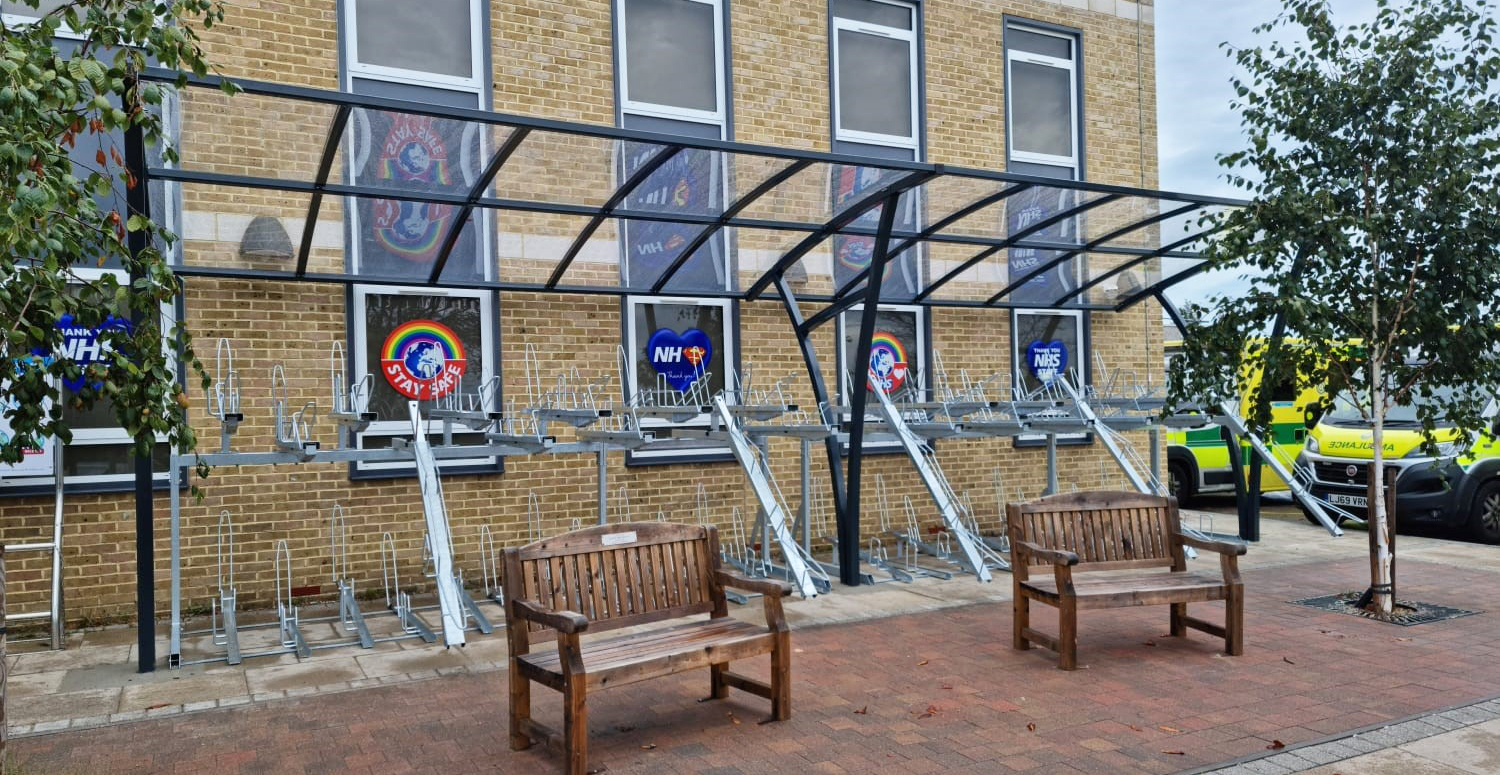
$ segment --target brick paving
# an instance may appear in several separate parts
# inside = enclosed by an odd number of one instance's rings
[[[1009,604],[974,606],[795,631],[794,716],[788,723],[759,725],[769,709],[763,700],[734,692],[728,701],[695,703],[708,689],[706,672],[636,684],[590,695],[592,761],[618,773],[711,773],[717,775],[794,772],[923,773],[1168,773],[1212,764],[1263,751],[1276,740],[1288,745],[1500,693],[1500,616],[1490,613],[1406,628],[1290,605],[1287,600],[1360,587],[1368,571],[1367,561],[1299,564],[1247,572],[1247,655],[1223,658],[1215,641],[1196,632],[1186,640],[1165,637],[1167,610],[1159,606],[1081,613],[1079,672],[1058,671],[1052,652],[1011,650]],[[21,738],[11,745],[25,772],[71,775],[102,773],[554,773],[561,760],[539,747],[527,752],[509,752],[505,727],[505,675],[491,672]],[[1479,591],[1494,586],[1498,574],[1406,559],[1401,566],[1401,597],[1462,607],[1485,607]],[[547,724],[561,721],[556,692],[535,688],[535,715]],[[1049,629],[1048,609],[1034,609],[1034,621]],[[763,664],[736,669],[764,676]]]

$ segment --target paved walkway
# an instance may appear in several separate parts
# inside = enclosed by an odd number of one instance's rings
[[[1340,759],[1402,743],[1376,757],[1425,757],[1411,740],[1374,738],[1378,728],[1421,713],[1500,695],[1500,616],[1485,614],[1405,628],[1289,605],[1286,600],[1362,587],[1367,573],[1362,533],[1334,542],[1301,525],[1268,522],[1266,540],[1247,556],[1247,654],[1228,659],[1208,637],[1165,638],[1166,611],[1157,607],[1083,613],[1079,672],[1059,672],[1049,651],[1014,652],[1009,645],[1010,608],[992,601],[831,625],[820,620],[858,619],[868,612],[939,605],[929,591],[888,585],[862,595],[842,593],[796,604],[794,716],[788,723],[759,725],[766,703],[739,693],[722,702],[696,703],[706,691],[707,675],[677,676],[598,693],[590,700],[593,762],[623,773],[922,772],[1166,773],[1232,764],[1236,772],[1293,772],[1291,753],[1307,766],[1318,765],[1316,745],[1354,730],[1369,730]],[[485,644],[486,658],[449,666],[450,675],[419,681],[402,672],[394,685],[328,694],[303,687],[260,698],[242,694],[148,710],[113,710],[148,718],[92,728],[76,719],[35,723],[12,746],[23,765],[51,774],[164,772],[553,773],[560,762],[546,751],[510,752],[504,728],[506,677],[495,669],[504,648]],[[1500,557],[1494,548],[1403,537],[1402,596],[1446,605],[1480,607],[1500,577]],[[1426,772],[1398,763],[1350,759],[1320,773]],[[543,722],[561,716],[555,694],[537,689],[536,714]],[[1476,751],[1493,729],[1480,723],[1463,730]],[[1404,735],[1449,730],[1451,721],[1404,728]],[[954,580],[939,587],[951,598],[979,586]],[[1496,772],[1448,763],[1430,772]],[[1009,596],[1003,582],[980,592],[986,598]],[[13,694],[12,715],[25,709]]]

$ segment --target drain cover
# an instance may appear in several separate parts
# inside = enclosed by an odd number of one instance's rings
[[[1405,626],[1457,618],[1481,612],[1427,603],[1397,599],[1394,617],[1389,622]],[[1294,600],[1289,603],[1322,610],[1358,616],[1369,619],[1378,620],[1375,614],[1352,605],[1364,594],[1358,590],[1338,594]]]

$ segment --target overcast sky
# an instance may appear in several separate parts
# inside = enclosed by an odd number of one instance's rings
[[[1280,0],[1156,0],[1155,13],[1157,68],[1160,185],[1161,189],[1201,194],[1243,197],[1244,193],[1228,185],[1214,155],[1239,150],[1244,144],[1238,115],[1229,106],[1234,94],[1228,82],[1236,66],[1221,45],[1226,41],[1235,46],[1253,45],[1256,40],[1251,28],[1274,18],[1281,10]],[[1237,278],[1202,274],[1177,286],[1167,294],[1178,305],[1190,300],[1203,301],[1209,294],[1238,287]],[[1374,0],[1333,0],[1336,22],[1339,26],[1371,20],[1376,6]]]

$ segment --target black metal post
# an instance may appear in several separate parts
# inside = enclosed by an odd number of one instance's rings
[[[793,329],[797,336],[814,395],[822,411],[832,405],[826,383],[811,338],[811,331],[804,328],[804,319],[793,292],[783,275],[776,279],[776,286],[788,313]],[[847,507],[845,495],[840,444],[836,436],[831,436],[824,440],[829,466],[830,483],[835,511],[836,525],[843,525],[846,520]],[[837,418],[821,414],[820,419],[827,423],[837,425]],[[846,579],[841,571],[841,582]],[[802,493],[805,500],[808,494]]]
[[[144,452],[137,448],[135,461],[136,541],[136,582],[138,633],[138,672],[145,673],[155,671],[154,527],[153,478],[151,448],[154,443],[154,434],[145,429],[135,440],[138,447],[144,440],[147,444]],[[125,132],[125,162],[135,184],[125,192],[129,213],[150,217],[149,193],[146,172],[147,168],[143,131],[139,125],[133,123]],[[137,259],[148,248],[146,232],[138,230],[127,232],[127,246],[132,258],[130,276],[132,287],[141,275]],[[132,321],[137,330],[147,323],[147,309],[132,308]],[[126,112],[131,113],[136,84],[133,79],[126,84]]]
[[[1249,468],[1245,496],[1239,503],[1238,515],[1239,519],[1238,532],[1239,537],[1248,542],[1258,542],[1260,538],[1260,504],[1261,484],[1264,462],[1260,454],[1253,448],[1249,448]]]
[[[848,460],[847,508],[838,523],[840,576],[843,583],[852,586],[859,585],[860,514],[860,492],[865,410],[867,398],[862,380],[856,379],[851,386],[851,425]],[[867,369],[868,354],[871,346],[885,267],[888,259],[889,240],[900,195],[898,190],[887,197],[882,206],[874,251],[871,258],[864,305],[862,309],[859,340],[848,357],[852,367],[862,363]]]

